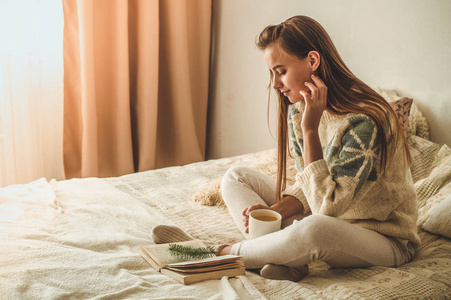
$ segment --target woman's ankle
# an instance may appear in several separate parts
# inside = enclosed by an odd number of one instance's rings
[[[233,245],[229,245],[227,246],[220,250],[222,251],[219,252],[219,256],[226,255],[230,254],[232,246]]]

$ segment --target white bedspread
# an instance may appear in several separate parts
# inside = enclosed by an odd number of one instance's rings
[[[414,261],[399,268],[329,269],[325,264],[313,263],[311,274],[298,283],[267,280],[251,272],[236,278],[210,281],[184,286],[152,269],[138,254],[139,245],[152,243],[149,230],[156,224],[171,224],[180,226],[196,238],[220,242],[234,242],[243,238],[226,209],[200,205],[191,200],[194,193],[222,175],[233,164],[254,165],[273,159],[274,150],[236,157],[145,172],[114,178],[103,179],[91,178],[48,182],[42,179],[26,185],[11,186],[0,190],[0,290],[1,298],[12,299],[295,299],[410,299],[421,298],[440,299],[451,298],[451,240],[421,231],[423,244]]]
[[[210,281],[188,286],[184,286],[160,274],[149,267],[138,254],[139,245],[151,243],[149,231],[156,224],[174,224],[156,209],[96,178],[46,183],[44,179],[25,185],[11,186],[2,190],[0,194],[0,292],[2,297],[14,299],[98,298],[107,299],[133,298],[162,299],[170,298],[183,299],[238,299],[238,293],[241,298],[254,299],[259,297],[260,292],[253,287],[244,276],[238,278]]]

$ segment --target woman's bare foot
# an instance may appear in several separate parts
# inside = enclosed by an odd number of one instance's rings
[[[233,246],[229,245],[225,247],[220,250],[219,254],[220,256],[222,255],[226,255],[230,254],[230,252],[232,247]]]

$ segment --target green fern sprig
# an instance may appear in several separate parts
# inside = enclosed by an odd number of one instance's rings
[[[211,249],[207,247],[204,248],[202,247],[185,246],[176,244],[170,244],[169,246],[169,250],[171,254],[172,255],[177,256],[184,259],[197,259],[206,258],[210,257],[215,256],[215,252]]]

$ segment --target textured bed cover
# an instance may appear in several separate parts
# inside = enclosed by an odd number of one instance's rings
[[[451,243],[449,239],[420,230],[422,245],[413,262],[397,268],[375,267],[363,269],[331,269],[325,264],[317,262],[311,264],[311,274],[298,283],[267,280],[251,272],[236,278],[225,278],[184,286],[152,269],[138,254],[139,245],[152,243],[150,235],[151,228],[157,224],[168,224],[180,226],[196,238],[224,243],[238,241],[243,238],[226,209],[210,206],[202,206],[192,200],[193,195],[216,179],[221,177],[230,166],[237,164],[253,166],[265,164],[274,158],[274,149],[236,157],[197,163],[181,167],[173,167],[107,179],[90,178],[48,182],[42,179],[26,185],[11,186],[0,191],[0,291],[2,298],[10,299],[78,299],[274,299],[451,299]],[[432,145],[428,155],[435,155],[440,146]]]

